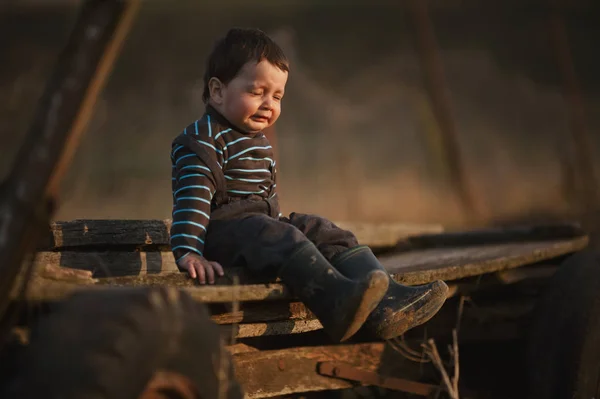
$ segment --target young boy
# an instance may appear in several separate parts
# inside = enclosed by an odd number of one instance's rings
[[[363,326],[381,338],[387,339],[399,336],[407,330],[428,320],[439,310],[446,298],[447,287],[441,280],[422,287],[408,287],[394,283],[368,247],[359,245],[353,234],[318,216],[293,213],[287,218],[281,216],[276,191],[276,167],[271,146],[262,131],[275,123],[279,116],[289,70],[288,62],[280,47],[261,31],[254,29],[231,29],[215,46],[209,57],[204,78],[203,100],[207,104],[204,115],[186,128],[173,142],[171,154],[172,165],[173,221],[171,232],[171,245],[178,267],[203,283],[214,283],[215,274],[223,276],[223,267],[242,266],[255,273],[271,277],[278,276],[305,305],[316,315],[331,338],[343,342]]]

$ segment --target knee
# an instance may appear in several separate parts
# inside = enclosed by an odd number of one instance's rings
[[[317,215],[312,214],[290,213],[290,224],[295,226],[306,235],[310,236],[323,233],[324,232],[336,232],[344,234],[347,232],[340,228],[328,219]]]
[[[304,234],[298,228],[291,224],[271,217],[267,215],[258,214],[246,216],[243,221],[240,227],[243,228],[246,235],[252,234],[254,236],[258,236],[262,239],[260,240],[269,242],[283,240],[303,241],[307,239]]]
[[[316,227],[320,228],[333,226],[333,223],[327,219],[317,215],[312,214],[308,214],[298,213],[292,212],[289,217],[291,224],[298,227],[299,229],[303,231],[307,229]]]

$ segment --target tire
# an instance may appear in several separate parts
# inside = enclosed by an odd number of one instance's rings
[[[529,397],[537,399],[587,399],[600,397],[600,254],[592,251],[583,251],[573,255],[566,260],[552,278],[538,303],[531,330],[529,346]]]
[[[210,321],[206,307],[193,301],[187,294],[168,288],[132,288],[97,292],[89,291],[76,294],[34,326],[30,344],[22,366],[23,371],[14,390],[14,397],[22,398],[75,399],[132,399],[152,397],[198,398],[243,398],[242,392],[234,377],[232,360],[224,350],[218,327]],[[162,392],[162,395],[148,394],[149,389]],[[179,393],[179,395],[164,396],[166,391]]]

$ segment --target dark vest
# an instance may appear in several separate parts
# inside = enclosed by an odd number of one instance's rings
[[[259,213],[266,214],[272,217],[277,218],[280,212],[280,208],[278,202],[277,197],[266,199],[255,195],[251,195],[245,198],[230,197],[227,192],[227,186],[224,172],[214,159],[210,157],[205,148],[190,136],[182,133],[174,139],[173,144],[182,145],[195,153],[204,165],[210,169],[212,175],[210,178],[216,190],[211,205],[211,220],[228,219],[234,218],[246,213]]]

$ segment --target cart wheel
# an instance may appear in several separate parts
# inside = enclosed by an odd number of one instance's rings
[[[529,349],[530,397],[550,399],[581,399],[598,398],[600,394],[600,254],[592,251],[583,251],[569,257],[561,266],[548,285],[538,304],[531,331]]]
[[[220,337],[218,327],[210,321],[206,307],[195,302],[186,294],[167,288],[134,288],[76,294],[39,322],[33,329],[30,347],[22,365],[22,371],[13,391],[17,398],[105,399],[149,399],[170,398],[187,399],[210,398],[242,398],[242,392],[233,376],[233,365]]]

